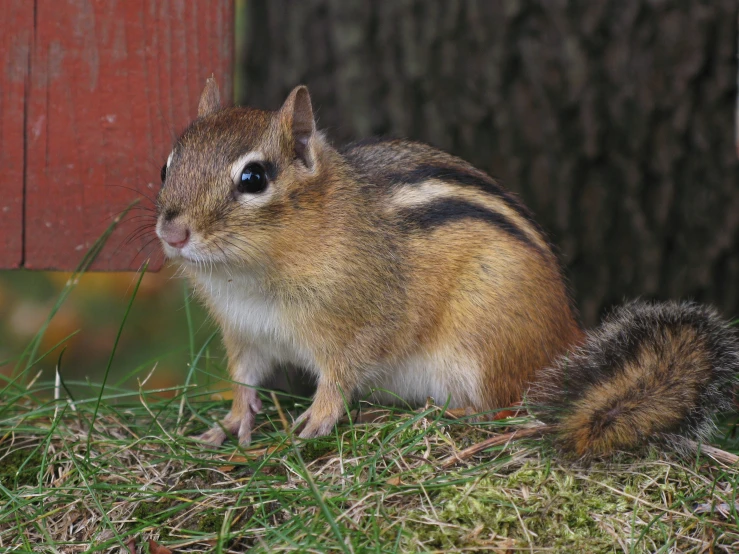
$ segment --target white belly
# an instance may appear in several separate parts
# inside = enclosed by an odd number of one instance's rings
[[[377,373],[375,381],[364,388],[364,393],[368,394],[371,388],[375,389],[371,397],[378,402],[385,404],[400,404],[399,397],[413,406],[423,405],[430,396],[438,406],[443,406],[449,401],[449,408],[459,408],[477,404],[482,400],[475,396],[475,391],[479,391],[477,380],[479,375],[478,364],[472,360],[465,360],[451,357],[451,352],[437,352],[436,355],[423,355],[411,356]]]
[[[312,370],[314,365],[313,358],[298,337],[285,317],[278,302],[262,290],[253,280],[242,277],[227,277],[207,274],[195,276],[200,291],[205,293],[212,308],[232,333],[242,337],[276,364],[283,363],[296,365]]]
[[[275,364],[290,364],[320,375],[320,369],[316,366],[314,358],[295,330],[294,324],[287,320],[279,303],[251,280],[244,277],[230,277],[196,273],[195,278],[200,291],[205,293],[212,308],[229,329],[230,333],[241,336],[265,358]],[[412,405],[423,405],[428,397],[433,398],[437,405],[444,405],[450,397],[450,408],[463,407],[481,403],[475,395],[479,389],[479,365],[475,360],[463,358],[454,348],[443,348],[436,352],[412,355],[392,363],[386,363],[365,374],[369,378],[363,384],[359,393],[361,398],[370,395],[377,402],[388,404],[407,402]]]

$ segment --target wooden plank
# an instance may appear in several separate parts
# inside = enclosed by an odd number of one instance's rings
[[[124,220],[94,264],[93,269],[116,270],[137,269],[148,255],[154,255],[155,266],[160,262],[159,246],[153,236],[152,201],[159,188],[159,173],[175,137],[196,114],[198,94],[208,76],[218,75],[225,98],[230,98],[233,48],[233,10],[231,0],[161,0],[119,1],[37,0],[36,39],[31,62],[31,81],[27,120],[28,136],[28,161],[26,187],[26,267],[37,269],[72,269],[113,218],[135,198],[141,198],[141,207]]]
[[[24,124],[25,102],[28,75],[30,48],[33,38],[33,3],[26,0],[5,0],[3,4],[3,14],[0,20],[0,114],[0,181],[0,268],[15,268],[21,266],[23,259],[23,192],[24,170]]]

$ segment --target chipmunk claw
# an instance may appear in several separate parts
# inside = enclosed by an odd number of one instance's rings
[[[339,415],[335,416],[332,414],[321,417],[317,417],[313,415],[312,406],[297,418],[293,426],[293,432],[297,432],[302,427],[298,435],[302,439],[306,439],[320,437],[329,435],[339,420]]]
[[[194,436],[193,439],[199,442],[207,444],[213,446],[217,447],[223,444],[226,438],[226,434],[221,427],[213,427],[205,432],[199,435]]]
[[[237,436],[241,447],[250,445],[254,425],[256,420],[256,416],[262,408],[262,403],[257,393],[254,389],[242,387],[240,400],[237,406],[237,411],[232,410],[221,422],[204,433],[195,437],[195,440],[214,446],[219,446],[224,443],[229,434]]]

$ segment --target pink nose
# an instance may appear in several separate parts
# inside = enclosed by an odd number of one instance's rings
[[[161,227],[159,235],[160,234],[161,239],[174,248],[181,248],[185,246],[189,240],[190,236],[190,231],[188,227],[182,223],[168,222],[164,222]]]

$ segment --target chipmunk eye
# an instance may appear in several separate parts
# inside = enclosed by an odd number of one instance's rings
[[[161,171],[161,180],[163,184],[165,180],[167,173],[167,164],[166,164],[162,166]]]
[[[242,171],[237,183],[237,188],[240,193],[249,193],[253,194],[263,192],[267,187],[267,179],[265,173],[264,167],[257,163],[251,163],[246,165]]]

